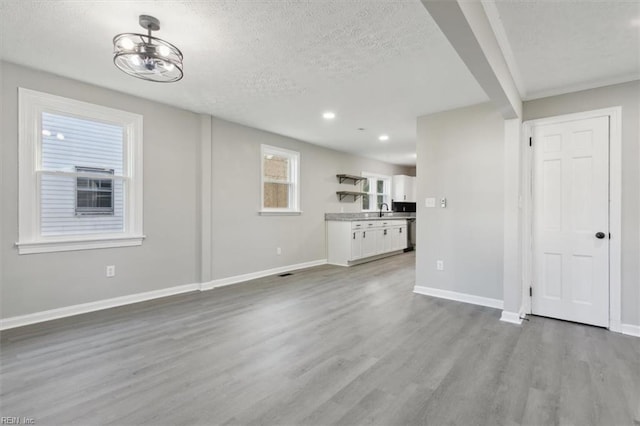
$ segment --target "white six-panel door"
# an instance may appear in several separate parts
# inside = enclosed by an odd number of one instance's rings
[[[532,225],[533,255],[532,313],[539,315],[601,326],[608,326],[609,306],[609,116],[553,124],[539,125],[533,128],[533,221]]]

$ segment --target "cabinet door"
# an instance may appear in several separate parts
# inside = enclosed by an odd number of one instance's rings
[[[383,231],[383,253],[393,251],[393,228],[385,228]]]
[[[376,241],[376,230],[364,230],[362,233],[362,252],[361,250],[362,257],[367,257],[375,255],[377,246]]]
[[[406,176],[402,175],[397,175],[392,177],[392,199],[397,202],[401,202],[405,201],[405,194],[406,196],[405,188]]]
[[[362,258],[362,245],[363,237],[362,239],[363,231],[361,230],[353,230],[351,233],[351,253],[350,260],[354,260]]]
[[[392,251],[405,249],[407,246],[407,230],[406,226],[401,226],[399,227],[394,227],[392,230],[393,239],[392,244]]]
[[[417,198],[416,193],[416,178],[414,177],[407,177],[405,183],[405,189],[406,201],[409,202],[416,202]]]

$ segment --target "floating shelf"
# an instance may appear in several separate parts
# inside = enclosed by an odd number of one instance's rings
[[[339,183],[343,183],[343,182],[348,180],[353,181],[353,185],[355,186],[357,184],[361,181],[366,180],[367,178],[359,176],[346,174],[336,174],[337,178],[339,179]]]
[[[336,194],[340,197],[340,201],[341,200],[346,197],[352,196],[354,202],[360,197],[368,194],[363,192],[343,191],[337,191]]]

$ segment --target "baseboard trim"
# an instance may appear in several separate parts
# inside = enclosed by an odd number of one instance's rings
[[[511,312],[505,311],[503,309],[500,320],[501,321],[513,324],[520,325],[522,324],[522,318],[521,318],[519,313],[515,312]]]
[[[65,307],[18,316],[0,319],[0,330],[4,330],[77,315],[106,309],[175,295],[199,290],[199,284],[194,283],[157,290],[124,296],[91,302]]]
[[[620,332],[623,334],[636,337],[640,337],[640,326],[629,324],[621,324]]]
[[[204,291],[235,284],[272,275],[318,266],[327,264],[327,259],[321,259],[313,261],[305,262],[297,264],[289,265],[240,275],[223,278],[200,284],[200,290]]]
[[[163,289],[140,293],[65,307],[18,316],[0,319],[0,330],[5,330],[57,319],[141,302],[199,290],[201,291],[234,284],[271,275],[327,264],[326,258],[318,260],[280,267],[211,281],[206,283],[198,283],[182,285]]]
[[[414,293],[424,295],[450,300],[488,307],[498,309],[503,309],[503,300],[488,298],[468,294],[439,289],[416,285],[414,288]]]

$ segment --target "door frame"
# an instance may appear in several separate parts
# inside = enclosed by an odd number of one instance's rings
[[[608,108],[530,120],[523,123],[522,140],[523,147],[521,160],[523,165],[521,178],[522,188],[522,272],[523,276],[522,285],[522,310],[527,314],[532,314],[532,299],[529,293],[533,275],[532,265],[533,255],[533,241],[532,234],[533,214],[532,173],[533,149],[528,149],[530,139],[533,135],[533,128],[539,125],[556,124],[571,121],[608,116],[610,125],[609,130],[609,228],[611,235],[609,243],[609,330],[621,333],[621,239],[622,235],[621,218],[621,171],[622,153],[621,146],[622,106]]]

